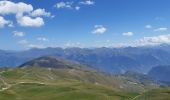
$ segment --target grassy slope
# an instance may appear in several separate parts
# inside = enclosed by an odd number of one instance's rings
[[[74,82],[70,82],[68,85],[68,82],[60,82],[60,83],[53,85],[45,85],[34,83],[24,83],[16,85],[8,90],[6,90],[0,93],[0,99],[3,100],[11,100],[12,97],[12,100],[55,100],[53,99],[58,100],[120,100],[125,98],[129,99],[135,96],[137,94],[130,94],[118,92],[115,92],[112,90],[111,89],[100,86],[96,86],[89,84],[85,84]]]
[[[170,100],[170,88],[165,88],[167,89],[163,88],[165,89],[155,89],[145,92],[140,95],[136,96],[136,98],[132,100]]]
[[[23,69],[11,69],[1,70],[0,77],[0,100],[129,100],[139,94],[137,93],[132,93],[124,92],[119,88],[119,84],[122,84],[119,79],[118,79],[114,77],[107,77],[104,75],[99,73],[72,69],[73,70],[61,69],[56,69],[34,68],[25,68]]]
[[[146,90],[145,87],[138,83],[139,84],[134,84],[128,80],[121,77],[110,77],[100,73],[98,73],[94,71],[87,71],[71,69],[57,69],[35,68],[24,68],[22,69],[2,69],[0,72],[0,100],[143,100],[143,93],[141,96],[140,92]],[[164,100],[169,100],[167,99],[161,99]],[[153,99],[148,99],[148,100],[152,100]],[[142,99],[139,98],[141,97]]]

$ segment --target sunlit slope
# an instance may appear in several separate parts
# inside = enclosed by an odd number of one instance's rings
[[[129,99],[129,100],[135,96],[139,94],[137,93],[131,93],[120,91],[122,90],[118,88],[119,80],[115,78],[105,77],[105,75],[100,74],[96,73],[86,72],[78,70],[76,70],[72,72],[70,70],[62,69],[58,69],[36,68],[25,68],[23,69],[8,69],[1,71],[1,80],[3,80],[2,84],[4,85],[3,88],[1,84],[0,96],[0,100],[55,100],[107,100],[116,100]],[[111,86],[111,83],[108,82],[113,82]]]

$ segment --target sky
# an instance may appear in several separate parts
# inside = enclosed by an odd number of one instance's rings
[[[5,50],[23,50],[33,48],[60,47],[79,47],[83,48],[94,47],[111,47],[134,46],[155,45],[165,43],[170,43],[170,34],[169,30],[170,26],[170,0],[0,0],[0,49]]]

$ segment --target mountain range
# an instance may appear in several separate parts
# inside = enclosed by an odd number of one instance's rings
[[[26,62],[39,57],[46,56],[54,56],[59,57],[77,62],[81,64],[89,66],[98,70],[112,74],[121,73],[123,73],[127,71],[132,71],[142,73],[146,73],[150,71],[154,66],[163,65],[170,65],[170,60],[169,62],[170,57],[170,53],[169,48],[170,50],[170,45],[164,45],[166,44],[163,45],[147,47],[132,47],[112,48],[64,48],[66,49],[60,48],[48,48],[40,49],[36,48],[28,50],[22,51],[7,51],[1,50],[0,53],[0,66],[3,67],[13,66],[14,67],[18,66]]]
[[[5,100],[31,100],[29,99],[37,100],[37,98],[43,100],[52,100],[53,98],[63,100],[70,100],[70,98],[73,100],[115,100],[113,99],[120,100],[124,99],[129,100],[140,100],[145,98],[147,93],[149,99],[160,100],[149,96],[150,94],[154,95],[158,95],[158,97],[164,95],[163,93],[169,93],[169,88],[161,88],[159,83],[147,75],[142,74],[135,72],[131,72],[129,71],[123,74],[115,75],[111,75],[107,73],[104,73],[92,68],[92,67],[81,64],[78,62],[54,56],[41,56],[43,57],[36,58],[24,63],[17,67],[13,68],[7,67],[0,68],[0,99]],[[169,99],[169,95],[163,96],[163,100]],[[152,89],[157,89],[156,92],[152,92]]]
[[[153,78],[153,79],[163,83],[166,84],[170,84],[170,77],[169,79],[170,73],[170,66],[166,65],[168,66],[162,66],[164,65],[160,66],[157,66],[153,68],[149,71],[148,75]]]

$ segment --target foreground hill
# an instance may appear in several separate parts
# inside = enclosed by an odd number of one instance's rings
[[[36,68],[31,67],[33,68],[12,69],[5,69],[1,70],[0,83],[1,84],[0,91],[0,100],[54,100],[52,99],[61,100],[114,100],[114,99],[118,100],[125,99],[125,98],[130,100],[132,98],[137,95],[138,95],[139,91],[137,92],[138,89],[136,88],[136,92],[128,92],[131,90],[121,89],[119,86],[120,84],[123,85],[120,80],[114,77],[106,77],[105,75],[96,73],[80,71],[80,70],[58,69]],[[132,90],[135,90],[135,88],[132,88]],[[127,91],[122,91],[125,90]]]
[[[147,86],[152,88],[158,85],[155,82],[148,78],[144,81],[140,80],[142,79],[144,75],[136,73],[132,75],[126,73],[122,75],[114,76],[100,72],[87,66],[80,64],[76,62],[70,61],[62,58],[50,56],[46,56],[38,58],[25,63],[18,67],[22,68],[32,68],[35,69],[36,67],[38,72],[40,68],[41,69],[44,68],[46,69],[56,71],[59,73],[63,74],[62,77],[65,76],[70,79],[71,78],[81,81],[90,83],[95,84],[100,84],[109,86],[117,89],[126,90],[132,90],[136,92],[137,91],[144,91],[146,87]],[[134,76],[138,76],[137,78]],[[144,85],[147,84],[146,86]],[[68,76],[70,77],[67,77]]]
[[[138,78],[131,78],[126,75],[126,78],[124,75],[118,76],[110,76],[106,74],[93,70],[89,69],[85,66],[72,62],[59,58],[55,58],[50,56],[51,57],[41,57],[23,64],[20,68],[2,68],[0,71],[0,100],[55,100],[53,99],[60,100],[123,100],[121,99],[131,100],[138,95],[149,89],[156,88],[160,86],[153,82],[146,84],[142,83]]]

